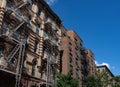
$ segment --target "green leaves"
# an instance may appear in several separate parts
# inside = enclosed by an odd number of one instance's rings
[[[70,71],[67,75],[61,74],[57,72],[56,74],[57,76],[57,82],[51,87],[78,87],[79,83],[80,82],[76,79],[72,77],[72,73]]]
[[[120,76],[116,76],[112,79],[113,85],[112,83],[112,87],[120,87]]]
[[[93,76],[88,76],[87,78],[86,76],[84,83],[84,87],[103,87],[101,85],[101,81],[95,77]]]
[[[106,86],[111,85],[112,82],[110,77],[109,77],[107,72],[105,71],[99,72],[101,71],[97,71],[96,76],[90,76],[86,77],[84,85],[84,87],[108,87]]]

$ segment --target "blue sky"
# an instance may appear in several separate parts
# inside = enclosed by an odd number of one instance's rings
[[[74,29],[82,39],[84,43],[84,47],[89,48],[94,52],[96,61],[98,65],[103,64],[109,65],[108,66],[115,76],[116,75],[120,75],[120,50],[119,52],[120,46],[120,0],[48,0],[51,7],[63,21],[63,25],[68,29]]]

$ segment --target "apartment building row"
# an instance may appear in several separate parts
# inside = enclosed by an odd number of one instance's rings
[[[96,70],[96,68],[94,56],[93,52],[89,49],[84,48],[82,39],[79,37],[77,33],[73,30],[67,30],[63,27],[60,29],[62,30],[61,33],[62,31],[61,46],[61,53],[62,51],[61,57],[62,61],[61,68],[61,72],[64,74],[66,74],[71,70],[73,74],[73,77],[77,78],[79,81],[80,87],[82,87],[82,85],[84,82],[85,78],[89,75],[95,76]]]
[[[62,25],[62,21],[61,20],[52,10],[47,3],[43,0],[0,0],[0,87],[50,87],[51,84],[55,83],[56,79],[56,77],[55,72],[58,71],[64,74],[67,74],[71,69],[73,72],[73,77],[78,78],[80,82],[80,87],[82,86],[82,83],[87,75],[95,75],[96,68],[94,60],[94,55],[91,50],[83,48],[83,42],[81,39],[74,30],[68,30]]]

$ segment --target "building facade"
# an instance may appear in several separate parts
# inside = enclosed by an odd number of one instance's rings
[[[88,75],[93,76],[95,76],[96,72],[96,68],[94,55],[92,51],[89,49],[81,48],[82,62],[81,62],[83,70],[83,74],[84,73],[83,75],[86,75],[82,77],[84,78]]]
[[[55,82],[56,77],[55,76],[55,70],[59,70],[60,66],[59,64],[60,50],[61,29],[60,31],[61,24],[61,21],[58,16],[54,13],[46,3],[44,0],[0,0],[0,87],[47,87]]]
[[[79,37],[75,31],[71,30],[67,30],[63,27],[61,31],[62,31],[61,47],[62,52],[61,52],[62,54],[61,59],[62,63],[61,65],[62,69],[61,67],[61,71],[63,74],[67,74],[70,70],[72,70],[73,76],[73,77],[78,79],[80,83],[79,82],[80,86],[81,87],[84,82],[85,78],[89,75],[95,75],[96,68],[94,59],[94,55],[91,50],[86,50],[88,49],[83,48],[83,42],[80,37]]]
[[[95,70],[94,55],[91,50],[86,50],[88,49],[83,48],[83,42],[76,32],[72,30],[66,30],[64,26],[61,24],[61,20],[51,9],[45,1],[46,0],[0,0],[0,87],[50,87],[51,84],[55,83],[56,80],[55,71],[60,71],[64,74],[67,74],[72,69],[73,77],[79,79],[80,83],[79,82],[80,86],[81,87],[84,80],[87,75],[93,75],[95,74]]]
[[[82,41],[73,30],[67,30],[66,32],[66,36],[63,36],[61,42],[61,50],[63,51],[62,60],[62,72],[63,74],[67,74],[71,69],[73,76],[73,77],[79,79],[79,82],[81,82],[81,61],[80,56],[81,58],[80,51],[81,50],[79,50],[82,45]]]
[[[111,80],[114,76],[112,72],[110,70],[106,65],[99,65],[101,66],[97,66],[97,73],[100,74],[104,74],[104,75],[101,79],[101,81],[107,81],[105,80],[109,81],[111,81],[105,84],[106,86],[107,87],[114,87],[110,84],[114,84],[114,81]]]

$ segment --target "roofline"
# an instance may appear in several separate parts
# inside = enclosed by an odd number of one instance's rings
[[[42,4],[46,6],[47,10],[54,16],[56,16],[54,17],[58,19],[61,24],[63,22],[61,20],[58,16],[51,8],[46,2],[45,0],[40,0],[38,1],[42,2]]]
[[[95,55],[92,50],[88,48],[89,49],[85,49],[89,51],[95,56]]]
[[[69,29],[71,30],[66,30],[68,31],[72,31],[78,36],[82,43],[83,43],[83,41],[79,35],[77,34],[75,30]]]
[[[95,67],[100,68],[105,67],[109,73],[110,73],[113,78],[114,76],[112,72],[111,72],[109,68],[105,65],[99,65],[101,66],[97,66]]]

